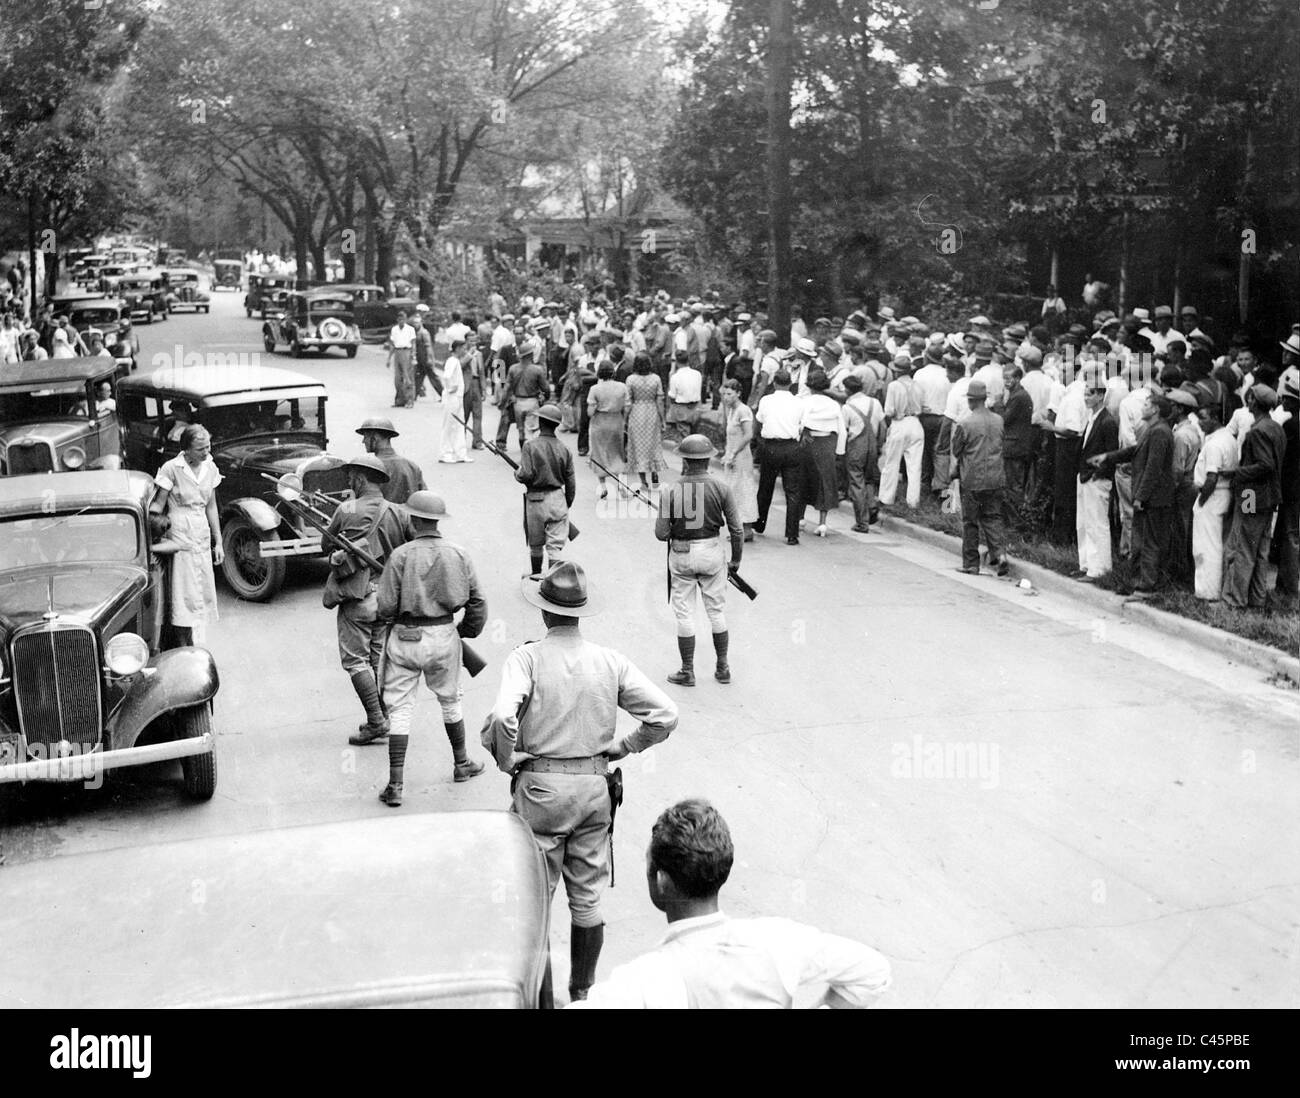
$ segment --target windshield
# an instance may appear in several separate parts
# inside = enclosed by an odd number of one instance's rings
[[[98,309],[80,309],[73,311],[70,315],[70,321],[77,326],[117,324],[119,317],[119,311],[114,308],[102,308]]]
[[[345,315],[350,316],[352,312],[352,302],[343,300],[313,300],[308,303],[308,311],[314,315]]]
[[[324,432],[324,398],[295,398],[290,400],[270,401],[203,409],[199,418],[217,441],[255,434],[273,434],[297,431]]]
[[[91,418],[85,386],[73,384],[50,389],[0,395],[0,422],[42,421],[74,417]]]
[[[138,554],[138,530],[134,515],[123,512],[90,512],[82,514],[57,515],[0,520],[0,570],[82,561],[114,563],[135,561]]]

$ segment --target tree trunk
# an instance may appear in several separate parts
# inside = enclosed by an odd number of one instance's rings
[[[296,279],[305,280],[308,276],[309,269],[308,264],[310,245],[310,232],[309,213],[301,208],[295,208],[294,213],[293,239],[294,253],[296,264]]]
[[[389,284],[391,279],[394,259],[395,230],[392,224],[376,223],[376,265],[374,281],[388,293]]]
[[[1121,243],[1119,274],[1117,296],[1117,311],[1121,318],[1126,314],[1128,282],[1129,246],[1129,215],[1126,209],[1121,216]]]
[[[33,188],[28,190],[28,255],[30,291],[31,297],[28,316],[34,320],[38,294],[37,267],[36,259],[37,255],[36,194]]]
[[[792,0],[769,0],[769,34],[766,96],[768,125],[767,174],[769,246],[768,269],[768,308],[770,325],[778,334],[778,346],[788,343],[790,327],[790,281],[792,193],[790,173],[791,132],[790,127],[790,107],[794,50]]]

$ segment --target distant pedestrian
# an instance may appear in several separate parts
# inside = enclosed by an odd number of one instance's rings
[[[988,549],[988,561],[998,575],[1007,575],[1008,565],[1005,555],[1006,542],[1002,516],[1005,479],[1002,457],[1002,419],[985,407],[987,390],[982,380],[972,379],[967,389],[967,399],[972,414],[954,428],[952,437],[953,479],[959,479],[963,527],[961,573],[980,574],[979,544],[982,537]]]
[[[539,436],[523,442],[519,468],[515,473],[515,479],[524,485],[524,526],[531,567],[526,577],[541,578],[544,551],[552,568],[559,561],[568,539],[569,524],[568,515],[576,494],[576,480],[572,453],[554,434],[563,417],[558,405],[546,404],[538,410]]]
[[[801,432],[802,406],[790,389],[791,381],[789,373],[782,367],[773,376],[773,390],[759,400],[755,416],[760,432],[760,475],[757,500],[758,516],[753,528],[759,535],[765,531],[768,513],[777,478],[781,478],[786,506],[785,531],[787,545],[798,545],[799,521],[802,510],[803,461],[799,446]]]
[[[606,485],[607,473],[619,476],[625,468],[624,437],[629,404],[627,386],[622,382],[614,380],[615,366],[613,360],[605,360],[597,370],[597,382],[588,393],[587,406],[590,421],[589,434],[589,452],[593,461],[592,468],[598,477],[601,500],[609,494]],[[625,490],[620,486],[619,494],[624,496]],[[603,469],[593,463],[599,462]]]
[[[758,516],[756,479],[751,446],[755,425],[754,414],[743,401],[742,383],[734,377],[724,382],[721,389],[721,397],[726,429],[726,447],[722,460],[725,480],[735,499],[746,542],[753,540],[753,525]]]
[[[632,374],[626,383],[629,402],[627,425],[627,461],[631,470],[637,473],[642,487],[658,488],[659,472],[663,465],[662,446],[664,423],[664,390],[659,378],[653,371],[653,363],[649,352],[641,352],[635,356]]]
[[[1193,482],[1198,492],[1192,515],[1192,549],[1194,568],[1194,592],[1197,599],[1217,602],[1222,594],[1224,539],[1233,501],[1231,481],[1239,462],[1238,446],[1235,438],[1223,422],[1222,407],[1210,403],[1199,410],[1198,415],[1205,441],[1198,455],[1193,474]]]
[[[849,497],[854,510],[854,532],[869,533],[870,524],[878,518],[877,487],[880,479],[878,457],[885,430],[883,409],[879,401],[863,392],[863,379],[854,373],[843,381],[847,397],[844,407],[846,442],[845,455]]]
[[[386,347],[390,353],[395,389],[394,407],[414,408],[414,348],[417,336],[414,327],[407,322],[407,313],[403,310],[398,310],[395,324],[391,327]]]
[[[1076,464],[1077,479],[1076,500],[1076,532],[1078,563],[1077,579],[1096,580],[1112,571],[1112,542],[1109,518],[1113,471],[1111,467],[1097,468],[1088,461],[1092,456],[1113,451],[1118,447],[1118,425],[1106,407],[1107,386],[1104,370],[1095,365],[1085,368],[1083,375],[1085,405],[1088,415]]]
[[[816,536],[826,538],[828,530],[826,520],[830,511],[838,508],[839,496],[836,475],[836,459],[844,455],[846,447],[846,432],[841,405],[827,394],[831,384],[825,371],[817,368],[808,378],[809,393],[802,398],[801,429],[804,461],[803,484],[803,505],[814,507],[818,513],[818,524],[815,530]]]
[[[1278,402],[1275,390],[1259,382],[1246,393],[1246,406],[1255,421],[1242,438],[1240,463],[1232,480],[1234,499],[1231,524],[1225,545],[1223,602],[1234,609],[1261,608],[1266,605],[1269,540],[1268,532],[1276,509],[1282,498],[1281,472],[1285,461],[1286,437],[1283,429],[1269,414]]]
[[[907,479],[906,502],[908,507],[914,509],[919,506],[921,491],[921,469],[924,444],[924,432],[918,417],[922,407],[920,394],[916,389],[911,374],[912,368],[911,359],[905,355],[897,355],[893,363],[894,378],[887,387],[884,404],[885,421],[888,431],[881,463],[880,504],[892,506],[896,498],[901,464],[905,462]]]

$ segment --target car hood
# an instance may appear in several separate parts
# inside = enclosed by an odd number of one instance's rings
[[[53,577],[53,607],[61,617],[80,619],[95,625],[114,613],[124,601],[142,592],[147,584],[147,575],[141,567],[130,564],[89,562],[72,564],[64,562],[53,566],[23,570],[0,582],[0,629],[8,632],[40,620],[50,606],[50,582]]]
[[[213,458],[224,475],[240,469],[269,472],[276,476],[297,471],[301,462],[320,455],[323,451],[309,432],[296,435],[277,436],[276,441],[264,438],[233,442],[222,446]]]
[[[39,440],[55,446],[62,442],[78,439],[84,437],[89,419],[79,419],[64,421],[51,421],[17,425],[0,430],[0,446],[6,447],[18,440]]]

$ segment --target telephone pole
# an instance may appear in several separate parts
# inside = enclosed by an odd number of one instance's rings
[[[792,0],[769,0],[769,21],[766,99],[768,122],[767,166],[768,226],[769,261],[768,266],[768,310],[770,327],[778,334],[778,345],[788,344],[790,327],[790,288],[792,191],[790,169],[791,140],[790,122],[794,45]]]

